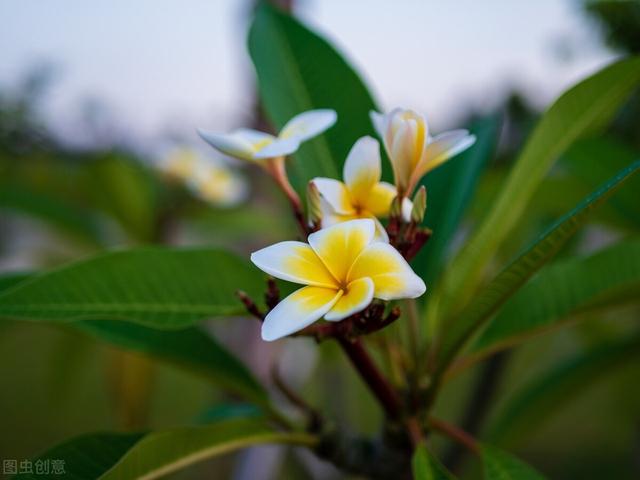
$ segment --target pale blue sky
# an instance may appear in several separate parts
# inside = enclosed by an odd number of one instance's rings
[[[61,66],[59,75],[44,110],[51,125],[68,137],[75,137],[83,128],[78,116],[79,104],[88,97],[100,97],[109,105],[122,133],[146,141],[168,126],[190,133],[196,125],[212,129],[227,129],[242,123],[250,108],[249,90],[251,69],[245,48],[246,18],[249,2],[240,0],[47,0],[0,0],[0,43],[3,47],[3,59],[0,63],[0,87],[10,87],[29,66],[40,60],[50,60]],[[506,86],[519,85],[542,107],[573,82],[613,59],[614,54],[599,46],[588,23],[571,0],[539,0],[535,2],[515,2],[507,0],[477,1],[301,0],[299,16],[332,39],[366,77],[384,107],[407,106],[426,112],[436,128],[450,126],[460,108],[471,105],[487,109]],[[570,45],[571,62],[561,62],[553,52],[558,43]]]

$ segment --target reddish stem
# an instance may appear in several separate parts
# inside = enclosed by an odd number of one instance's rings
[[[338,341],[341,346],[353,365],[360,374],[371,391],[379,401],[389,417],[393,419],[398,419],[401,411],[401,402],[396,392],[390,384],[378,369],[364,347],[360,339],[349,340],[345,338],[339,337]]]
[[[308,234],[309,230],[305,218],[301,201],[298,195],[290,183],[286,171],[284,157],[268,158],[265,168],[274,179],[289,201],[294,217],[305,239]]]
[[[453,425],[441,420],[431,417],[430,417],[428,422],[431,427],[449,437],[464,446],[472,452],[478,454],[480,450],[477,440],[472,436],[463,430]]]

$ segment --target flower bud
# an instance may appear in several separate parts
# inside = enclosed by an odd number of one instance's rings
[[[424,218],[426,210],[426,206],[427,196],[426,189],[423,184],[418,190],[414,197],[413,201],[413,205],[411,213],[411,221],[419,225],[421,224]]]
[[[403,199],[399,196],[395,196],[391,204],[389,217],[399,219],[403,217],[402,212],[403,214],[402,204],[403,206]]]
[[[475,141],[475,137],[465,130],[455,130],[431,137],[425,117],[411,110],[397,108],[387,114],[381,114],[377,112],[371,112],[371,118],[375,128],[382,139],[393,168],[395,183],[400,196],[405,197],[410,195],[417,184],[424,175],[452,157],[471,146]]]
[[[322,221],[322,217],[321,198],[320,193],[317,187],[313,181],[309,181],[306,194],[307,198],[307,202],[308,220],[310,225],[320,225]]]

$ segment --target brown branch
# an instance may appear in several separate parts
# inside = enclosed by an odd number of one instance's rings
[[[407,428],[411,442],[413,448],[415,449],[424,439],[422,429],[419,422],[416,417],[410,417],[407,421]]]
[[[261,321],[264,321],[265,316],[260,310],[255,303],[249,296],[247,293],[241,290],[236,290],[236,295],[244,305],[248,313],[249,313]]]
[[[278,287],[274,278],[269,277],[267,281],[267,290],[265,294],[265,302],[269,310],[272,310],[280,301],[280,292]]]
[[[338,341],[344,351],[371,391],[379,401],[388,417],[392,419],[399,419],[402,407],[400,399],[397,393],[378,369],[358,338],[351,340],[339,336]]]
[[[463,430],[451,424],[433,417],[429,417],[428,422],[430,427],[454,440],[464,446],[475,454],[479,454],[480,448],[476,439]]]
[[[483,423],[491,407],[494,403],[495,396],[506,369],[508,354],[505,352],[501,352],[488,360],[484,365],[481,372],[469,397],[468,403],[463,417],[460,422],[462,429],[472,435],[476,435],[481,429]],[[454,444],[443,456],[444,463],[454,471],[463,459],[465,452],[459,444]]]

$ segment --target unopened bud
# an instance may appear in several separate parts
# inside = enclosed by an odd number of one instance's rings
[[[426,203],[427,199],[426,190],[425,186],[423,184],[418,190],[414,197],[413,201],[413,205],[411,213],[411,221],[417,224],[421,224],[424,218],[426,209]]]
[[[402,200],[403,200],[400,196],[396,196],[393,200],[391,204],[389,216],[391,217],[389,218],[394,218],[398,219],[402,218]]]
[[[308,220],[310,225],[320,225],[322,220],[322,212],[321,203],[322,201],[319,190],[313,181],[309,181],[307,188],[307,202]]]

